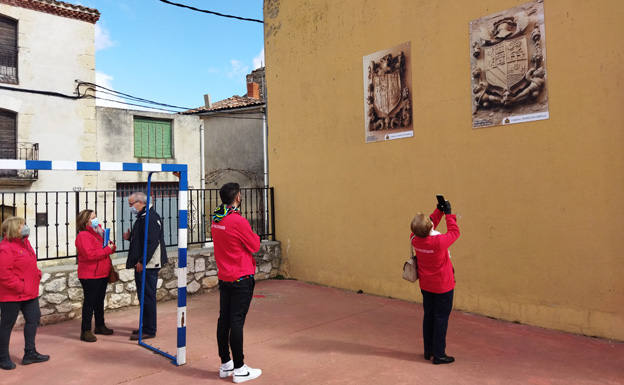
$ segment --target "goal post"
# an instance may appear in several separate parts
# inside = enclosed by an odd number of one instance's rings
[[[184,164],[134,163],[120,162],[61,161],[35,160],[0,159],[0,170],[83,171],[111,171],[134,172],[148,172],[148,182],[146,218],[146,226],[149,220],[150,186],[152,174],[156,172],[168,172],[175,173],[179,178],[178,209],[178,273],[177,338],[176,355],[174,356],[144,342],[139,333],[139,345],[169,358],[174,364],[179,366],[186,363],[186,324],[188,319],[186,314],[187,294],[186,282],[187,272],[187,257],[188,179],[188,166]],[[143,300],[141,300],[139,329],[142,331]],[[144,240],[143,263],[146,258],[146,252],[147,230]],[[145,269],[143,269],[142,290],[142,295],[144,294],[145,276]]]

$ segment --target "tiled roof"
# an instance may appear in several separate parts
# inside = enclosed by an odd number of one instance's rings
[[[196,113],[216,111],[223,111],[245,107],[256,106],[262,105],[265,103],[263,99],[257,99],[245,96],[235,95],[231,97],[211,104],[210,109],[203,106],[183,112],[189,114]]]
[[[98,10],[93,8],[90,8],[61,1],[53,0],[0,0],[0,4],[5,4],[34,10],[55,15],[89,22],[94,24],[99,20],[100,14]]]

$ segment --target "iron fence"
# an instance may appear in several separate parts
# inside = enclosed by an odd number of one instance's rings
[[[13,84],[17,83],[17,63],[18,53],[17,48],[11,47],[6,47],[2,46],[4,47],[0,47],[0,82]]]
[[[103,227],[111,229],[111,238],[117,245],[117,252],[127,251],[130,243],[123,239],[123,233],[134,225],[134,218],[129,209],[127,197],[137,189],[118,188],[117,190],[79,191],[52,191],[0,192],[0,222],[9,217],[16,215],[24,218],[31,228],[30,241],[37,254],[38,260],[49,260],[75,257],[76,216],[82,209],[93,209]],[[213,212],[220,203],[218,189],[189,189],[188,194],[188,245],[204,244],[212,241],[210,224]],[[274,199],[274,188],[242,188],[241,214],[249,221],[254,231],[264,240],[275,240]],[[152,205],[161,217],[164,226],[165,242],[167,246],[176,246],[178,231],[178,189],[167,185],[154,189],[151,197]]]
[[[0,159],[39,160],[39,143],[21,142],[13,143],[10,147],[0,141]],[[32,181],[38,179],[38,170],[0,170],[0,178],[15,178],[28,180]]]

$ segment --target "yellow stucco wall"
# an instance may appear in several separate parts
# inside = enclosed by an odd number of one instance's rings
[[[455,308],[505,319],[572,332],[624,340],[624,141],[624,42],[624,2],[617,0],[588,1],[546,0],[544,6],[550,120],[473,130],[471,126],[469,21],[525,3],[521,0],[442,1],[328,0],[265,1],[265,42],[267,70],[270,182],[276,189],[276,230],[284,255],[283,274],[302,280],[420,302],[419,288],[400,279],[400,270],[408,251],[409,220],[418,211],[430,212],[435,206],[434,193],[444,193],[452,202],[463,235],[451,249],[456,271]],[[414,138],[364,144],[362,56],[411,40],[414,126]]]

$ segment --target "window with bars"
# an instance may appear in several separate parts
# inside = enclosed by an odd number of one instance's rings
[[[17,20],[1,15],[0,16],[0,82],[5,83],[18,84],[17,69],[17,60],[18,56],[17,41]]]
[[[137,158],[173,158],[172,124],[172,120],[163,120],[134,116],[134,156]]]

